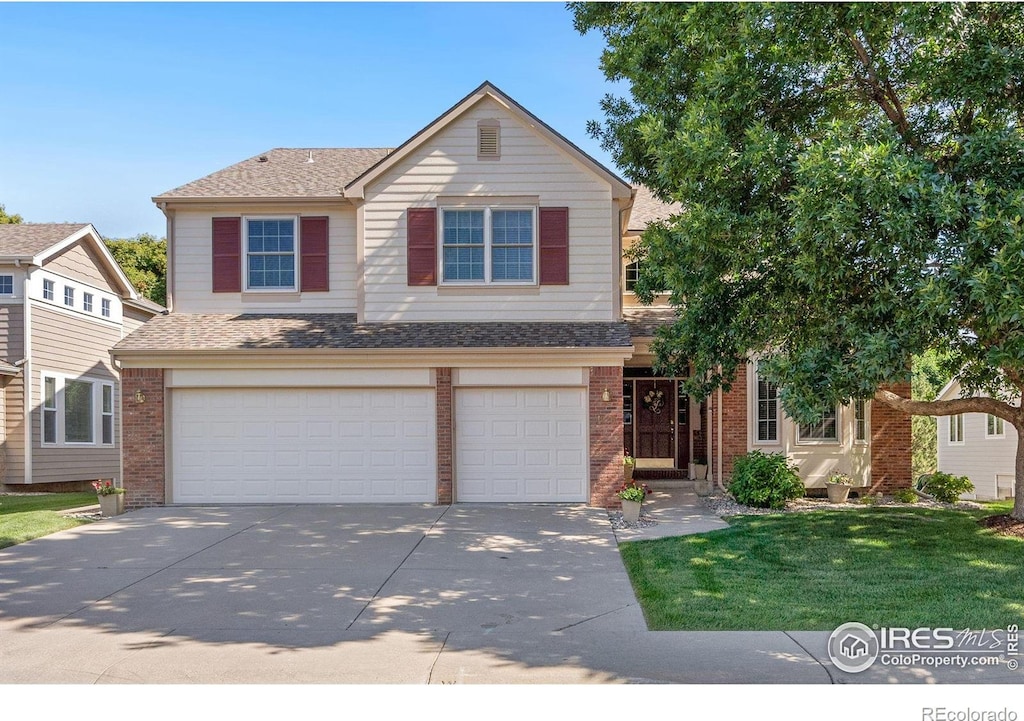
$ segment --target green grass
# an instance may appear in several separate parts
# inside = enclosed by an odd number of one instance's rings
[[[997,536],[975,522],[983,516],[1010,512],[1011,502],[991,504],[981,512],[902,507],[732,517],[731,528],[704,534],[622,544],[621,553],[651,630],[830,630],[847,621],[883,626],[976,628],[1005,628],[1009,623],[1024,624],[1024,539]]]
[[[66,518],[57,513],[61,510],[95,504],[97,495],[91,493],[36,494],[21,496],[0,496],[0,548],[5,548],[22,542],[87,523],[87,520]]]

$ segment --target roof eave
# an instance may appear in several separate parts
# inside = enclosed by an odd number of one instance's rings
[[[339,194],[330,196],[169,196],[163,195],[151,197],[151,201],[158,205],[195,205],[231,203],[238,204],[332,204],[340,203],[351,204],[351,201],[339,192]]]

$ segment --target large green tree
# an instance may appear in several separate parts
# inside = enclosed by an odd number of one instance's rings
[[[654,344],[663,368],[694,367],[690,391],[701,396],[729,382],[750,352],[766,354],[765,372],[782,386],[782,404],[789,414],[804,421],[832,404],[868,397],[914,414],[990,413],[1024,430],[1024,231],[1024,6],[1010,3],[945,4],[570,3],[577,30],[603,33],[607,46],[600,63],[607,78],[622,83],[624,94],[603,99],[604,121],[590,126],[628,177],[650,186],[660,199],[682,203],[683,212],[645,232],[639,252],[644,258],[638,292],[648,300],[655,291],[668,291],[679,318]],[[909,380],[912,355],[938,349],[971,398],[942,402],[916,401],[887,391],[885,385]],[[1024,445],[1018,448],[1015,517],[1024,519]]]
[[[23,220],[22,216],[15,214],[8,214],[5,209],[4,205],[0,203],[0,224],[20,224]]]
[[[162,305],[166,305],[167,240],[144,233],[132,238],[120,239],[105,239],[106,245],[131,282],[140,293],[147,298]]]

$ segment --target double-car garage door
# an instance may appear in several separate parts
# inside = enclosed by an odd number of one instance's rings
[[[175,503],[341,503],[434,502],[437,498],[437,440],[434,390],[426,388],[362,389],[324,388],[284,389],[228,388],[174,388],[171,395],[171,501]],[[456,388],[454,396],[454,460],[456,500],[468,502],[581,502],[587,500],[586,400],[583,388]]]

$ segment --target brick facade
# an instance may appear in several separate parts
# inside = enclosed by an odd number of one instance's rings
[[[444,505],[453,503],[453,456],[452,377],[451,368],[435,368],[437,469],[437,503]]]
[[[732,472],[734,459],[745,454],[748,449],[748,415],[747,372],[745,364],[739,368],[734,378],[729,392],[723,392],[721,398],[721,408],[717,407],[719,403],[719,394],[714,392],[709,400],[713,404],[712,426],[709,430],[712,435],[712,457],[709,461],[716,479],[720,471],[726,484]],[[718,470],[719,452],[719,443],[722,450],[721,456],[722,468]],[[720,439],[718,417],[720,412],[722,420]]]
[[[128,509],[162,505],[166,502],[165,487],[164,375],[163,369],[147,369],[125,368],[121,371],[122,392],[123,484],[127,491],[125,504]],[[142,403],[135,398],[139,390],[146,399]]]
[[[617,506],[619,502],[615,494],[623,483],[623,469],[622,460],[624,444],[622,416],[622,389],[623,371],[622,366],[590,367],[589,384],[589,404],[590,498],[589,505],[608,508]],[[603,399],[606,389],[610,400]]]
[[[912,483],[911,452],[911,416],[882,402],[874,401],[871,405],[870,417],[871,433],[871,491],[889,493],[896,489],[910,487]],[[911,397],[911,387],[908,382],[887,387],[887,389],[906,399]]]

